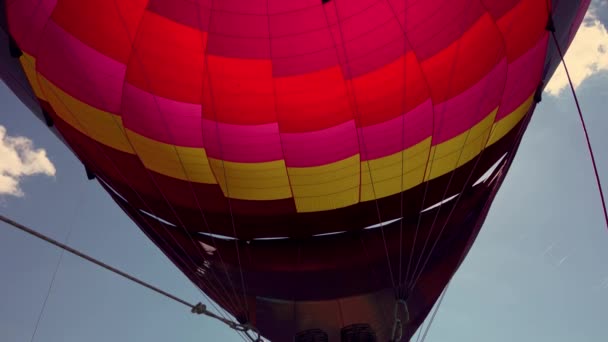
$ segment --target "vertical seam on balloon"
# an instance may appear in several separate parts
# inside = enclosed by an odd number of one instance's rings
[[[137,153],[137,151],[134,146],[133,143],[126,132],[126,126],[125,128],[125,137],[134,152],[135,156],[137,156],[140,162],[142,167],[145,171],[148,177],[157,189],[159,194],[160,194],[167,205],[170,209],[177,220],[179,225],[183,228],[186,234],[190,239],[195,248],[203,260],[207,260],[200,249],[200,245],[194,242],[194,239],[190,233],[186,229],[184,224],[172,204],[171,205],[161,189],[158,185],[150,171],[143,162]],[[131,42],[131,49],[129,57],[127,61],[126,66],[128,66],[130,59],[136,57],[135,55],[136,53],[134,44],[135,38],[128,37]],[[125,70],[125,77],[123,81],[123,89],[122,93],[124,97],[126,82],[127,84],[126,77],[127,67]],[[124,26],[124,21],[117,6],[116,2],[114,2],[118,16],[120,17],[121,21]],[[139,31],[143,17],[145,14],[145,9],[143,13],[139,23],[137,26]],[[180,159],[179,154],[177,147],[173,146],[176,154]],[[227,292],[219,280],[215,280],[218,282],[225,292]],[[161,117],[162,114],[155,99],[155,103],[157,104],[157,108]],[[185,169],[183,171],[188,180],[188,175]],[[121,101],[121,110],[124,105],[124,101]],[[143,73],[143,63],[139,62],[139,63],[142,68]],[[194,265],[197,266],[193,259],[190,258]],[[129,35],[127,28],[125,27],[126,34]],[[154,97],[155,98],[154,94],[150,94]],[[226,296],[229,298],[231,296]],[[137,36],[137,32],[135,35]]]
[[[154,178],[150,171],[143,162],[137,153],[131,140],[126,133],[126,126],[125,128],[125,136],[139,160],[148,177],[154,185],[168,206],[188,237],[203,260],[206,260],[201,250],[200,244],[195,243],[191,233],[187,230],[185,225],[179,217],[178,213],[173,206],[168,200]],[[142,22],[146,12],[145,8],[141,17],[134,37],[131,37],[127,27],[121,14],[116,0],[114,0],[114,3],[117,14],[129,39],[131,46],[131,51],[126,64],[125,75],[123,82],[123,89],[122,93],[124,97],[127,82],[126,75],[129,63],[130,60],[134,58],[139,61],[138,63],[142,69],[142,73],[144,76],[149,87],[151,88],[150,82],[145,75],[144,65],[137,57],[137,52],[135,46],[135,41],[137,36],[140,31]],[[201,208],[191,183],[187,172],[175,145],[172,145],[177,156],[185,176],[188,180],[187,182],[196,201],[203,219],[203,223],[206,225],[208,230],[211,231],[210,227]],[[152,96],[160,117],[162,118],[166,129],[166,121],[154,94],[150,93]],[[216,280],[226,294],[229,299],[231,299],[222,283],[218,280]],[[173,140],[170,133],[168,129],[167,130],[170,139]],[[124,101],[121,101],[121,110],[124,105]],[[194,260],[192,260],[195,266]]]
[[[133,144],[129,138],[125,128],[125,138],[133,150],[136,157],[137,156],[141,164],[143,169],[146,173],[148,177],[157,189],[159,193],[173,213],[173,214],[186,233],[189,238],[191,243],[195,246],[194,248],[199,254],[202,259],[206,260],[201,250],[200,244],[194,242],[194,239],[191,234],[181,220],[177,212],[173,206],[169,202],[156,182],[150,171],[147,168],[139,156],[138,156]],[[125,25],[124,18],[120,14],[120,10],[115,0],[114,3],[116,12],[125,30],[128,37],[131,42],[131,48],[130,52],[129,59],[133,58],[136,53],[135,49],[134,42],[135,37],[131,37],[129,32]],[[143,12],[137,27],[138,32],[141,27],[141,23],[145,14],[145,8]],[[126,81],[126,76],[127,68],[125,69],[125,76],[123,80],[123,90],[122,94],[124,99],[124,92]],[[218,280],[216,275],[216,280],[217,284],[219,284],[223,291],[227,294],[227,292],[222,283]],[[189,258],[192,262],[196,267],[196,264],[192,258]],[[121,110],[124,104],[124,101],[121,101]],[[116,122],[116,118],[112,117],[113,121],[118,125]],[[159,107],[159,115],[163,115],[162,114]],[[217,292],[214,285],[213,290]],[[127,60],[126,68],[129,64]],[[176,244],[178,242],[174,239],[173,239]],[[204,284],[204,280],[200,282]],[[230,299],[229,295],[226,297]],[[184,172],[187,176],[185,169]],[[196,271],[192,274],[195,275]],[[154,211],[151,212],[154,214]],[[213,284],[212,282],[209,283]],[[142,200],[143,203],[143,197]]]
[[[415,59],[421,75],[427,89],[429,98],[431,101],[431,121],[432,125],[431,134],[431,139],[424,170],[422,177],[421,184],[424,182],[426,171],[430,157],[430,153],[432,149],[432,145],[434,133],[435,117],[435,110],[432,104],[432,94],[430,84],[422,67],[419,57],[411,44],[407,35],[407,28],[405,24],[408,8],[406,4],[407,0],[404,0],[404,24],[402,24],[396,11],[389,0],[386,1],[399,25],[401,30],[403,33],[406,44],[410,46],[413,55]],[[404,147],[405,143],[403,143],[401,154],[402,154],[401,169],[402,167],[400,185],[400,213],[403,218],[403,192],[402,186],[403,180],[403,169],[405,148]],[[398,285],[401,286],[402,258],[401,252],[403,245],[401,237],[400,239],[400,260]],[[400,222],[400,236],[402,236],[403,228],[403,219]],[[404,109],[402,126],[404,126],[405,116],[405,105]],[[404,99],[405,95],[406,80],[404,77]],[[404,74],[406,69],[407,61],[404,61]],[[405,133],[403,133],[402,142],[405,138]],[[406,55],[404,53],[404,60],[406,59]]]
[[[201,138],[204,143],[203,124],[204,126],[203,110],[204,88],[205,80],[203,79],[205,71],[207,72],[207,79],[209,83],[209,88],[211,88],[211,82],[210,73],[207,61],[208,49],[209,43],[212,11],[213,11],[212,1],[211,0],[209,11],[207,34],[207,36],[203,53],[203,66],[202,70],[203,74],[201,80],[202,83],[201,90]],[[240,298],[237,294],[233,283],[230,279],[226,265],[218,250],[218,255],[226,276],[229,281],[233,291],[234,296],[240,300]],[[198,12],[197,17],[202,39],[203,28],[201,14],[201,6],[199,2],[198,7]],[[228,190],[227,176],[225,176],[226,187]],[[238,253],[238,243],[235,239],[235,244]],[[215,245],[215,238],[212,234],[212,241]],[[233,233],[237,233],[234,230],[234,221],[233,224]],[[247,298],[244,299],[246,306],[247,304]],[[214,173],[213,168],[210,167],[212,173]],[[218,129],[218,140],[220,139]],[[239,268],[240,266],[240,255],[239,257]],[[230,208],[231,212],[232,217],[232,208]],[[209,229],[211,233],[211,229],[209,225]],[[200,204],[198,204],[200,209]],[[244,292],[243,296],[245,296]]]
[[[292,200],[295,211],[297,212],[297,207],[295,198],[289,169],[287,164],[284,145],[282,139],[281,129],[281,125],[279,119],[279,110],[277,102],[276,81],[274,75],[274,68],[272,48],[272,35],[271,28],[270,11],[269,4],[270,0],[267,0],[266,2],[268,33],[269,55],[269,61],[271,68],[271,73],[270,75],[272,84],[273,94],[273,102],[275,113],[275,118],[277,125],[277,132],[279,139],[280,144],[283,157],[283,161],[291,195]]]
[[[436,152],[433,148],[433,141],[435,140],[436,118],[435,102],[434,102],[432,89],[421,63],[420,62],[421,73],[423,74],[429,88],[429,95],[431,100],[432,112],[432,126],[431,141],[423,175],[422,182],[425,183],[423,195],[420,209],[417,214],[418,218],[416,226],[409,259],[404,282],[407,282],[414,253],[422,219],[422,215],[421,211],[424,209],[424,205],[428,192],[430,182],[430,176],[434,162]],[[456,40],[457,50],[455,54],[454,59],[448,80],[448,89],[450,89],[455,72],[457,59],[460,50],[462,35]],[[447,110],[447,106],[444,106],[443,114]],[[427,171],[429,174],[429,179],[426,180]],[[412,47],[413,52],[417,55],[416,50]],[[406,297],[409,296],[409,291],[406,291]]]
[[[462,148],[460,149],[459,156],[455,164],[454,169],[450,173],[450,177],[444,191],[439,207],[436,211],[427,236],[423,245],[420,256],[413,271],[412,278],[414,278],[418,269],[419,262],[424,258],[424,253],[428,244],[431,234],[434,229],[436,222],[440,212],[443,207],[444,201],[447,197],[451,185],[463,152],[466,146],[472,127],[467,130],[467,132],[463,144]],[[449,214],[448,217],[444,223],[439,235],[435,240],[427,259],[430,258],[432,252],[435,246],[439,240],[442,232],[446,225],[449,220]],[[487,83],[484,87],[484,95],[487,91],[489,87],[488,87]],[[429,179],[431,175],[433,163],[431,164],[431,168],[429,172]],[[480,4],[482,2],[478,0],[471,0],[470,4],[472,4],[476,1],[479,1]],[[456,205],[457,202],[452,204],[452,212]],[[462,36],[459,42],[459,52],[460,50],[460,44],[462,41]],[[454,66],[459,58],[455,57]],[[444,106],[444,114],[447,110],[447,106]],[[422,212],[419,213],[419,218],[423,217],[422,216]],[[409,289],[410,287],[413,291],[414,285],[410,285]],[[481,105],[481,100],[480,102],[478,109],[478,112]],[[462,191],[458,193],[459,198],[462,192]],[[451,80],[449,86],[447,87],[451,87]],[[473,172],[471,170],[470,174],[471,176]],[[453,73],[450,79],[454,78],[453,77]],[[492,125],[491,127],[487,130],[491,130]],[[423,270],[418,274],[420,275]],[[497,65],[501,64],[499,62]],[[482,98],[485,96],[480,97]],[[465,184],[466,187],[466,181]]]
[[[440,237],[448,223],[451,216],[463,193],[468,186],[472,176],[479,163],[483,154],[492,135],[494,125],[496,122],[496,118],[499,110],[505,97],[504,90],[506,89],[509,65],[507,57],[507,44],[503,33],[493,17],[489,13],[487,7],[481,0],[480,3],[484,8],[487,14],[492,18],[492,22],[500,34],[502,45],[502,49],[504,52],[506,61],[505,74],[505,79],[502,88],[502,94],[493,122],[489,129],[488,136],[486,139],[481,151],[475,159],[475,163],[460,192],[454,202],[446,220],[442,226],[438,236],[421,268],[412,285],[412,290],[415,286],[417,281],[421,276],[428,261]],[[508,30],[515,23],[514,19],[510,24]]]
[[[432,170],[435,163],[436,147],[433,151],[433,145],[431,140],[431,144],[429,152],[429,158],[425,167],[425,173],[423,177],[426,178],[427,168],[428,167],[429,178],[426,182],[425,189],[422,201],[421,209],[418,214],[418,219],[415,237],[417,239],[418,232],[422,219],[422,211],[428,192],[429,182],[431,179]],[[454,174],[457,168],[460,157],[468,139],[471,128],[467,132],[463,143],[463,147],[460,151],[459,157],[455,164],[455,168],[451,172],[450,180],[444,191],[441,203],[429,228],[429,231],[422,249],[420,258],[422,258],[427,244],[435,224],[443,203],[447,195]],[[448,90],[452,89],[452,84],[455,73],[458,58],[461,48],[462,38],[466,32],[465,30],[456,42],[457,48],[448,80]],[[411,259],[408,262],[408,270],[406,274],[405,282],[408,281]],[[432,141],[435,136],[435,115],[433,119],[433,136]],[[411,255],[414,251],[416,246],[416,239],[414,239],[412,246]],[[449,100],[446,93],[446,97],[442,102],[436,103],[439,104],[445,103]],[[417,269],[420,259],[419,259],[413,271],[415,275]],[[442,115],[447,111],[447,103],[443,108]],[[469,4],[467,8],[471,7],[475,0],[470,0]],[[432,99],[433,107],[433,113],[435,114],[435,103]],[[430,156],[431,151],[433,155],[431,160]],[[464,19],[462,25],[464,27]],[[433,96],[431,92],[431,100]]]
[[[510,164],[514,158],[516,151],[517,153],[518,141],[521,142],[521,138],[525,132],[525,128],[528,124],[531,118],[533,110],[532,110],[537,104],[533,104],[526,114],[522,119],[522,121],[517,133],[517,137],[514,141],[511,147],[511,150],[507,152],[509,156],[508,157],[504,165]],[[458,196],[455,202],[459,201],[460,196]],[[461,262],[464,257],[464,254],[461,258]],[[420,277],[422,272],[417,276]],[[541,79],[542,77],[542,70],[541,72]],[[545,38],[540,38],[543,39]],[[475,165],[476,166],[477,162]],[[428,257],[427,260],[428,262]]]
[[[235,238],[234,242],[236,251],[243,294],[244,307],[246,311],[246,318],[249,319],[250,312],[249,311],[249,304],[247,299],[247,295],[239,247],[239,242],[234,215],[228,182],[228,174],[225,163],[221,141],[221,136],[219,128],[219,124],[217,116],[217,112],[215,108],[213,90],[208,60],[208,53],[203,54],[203,70],[207,70],[208,89],[210,94],[211,110],[214,114],[217,138],[220,152],[220,158],[222,166],[226,191],[226,197],[228,204],[233,232]],[[210,0],[209,16],[207,44],[204,52],[208,52],[208,48],[211,37],[211,24],[213,16],[213,0]],[[214,172],[212,167],[212,172]]]
[[[395,291],[395,281],[389,254],[386,242],[380,209],[374,186],[374,182],[365,145],[363,132],[359,136],[360,114],[357,103],[350,65],[348,59],[348,54],[342,41],[342,47],[344,55],[344,65],[347,69],[348,75],[345,75],[343,70],[340,68],[348,98],[354,107],[351,108],[355,125],[355,130],[357,137],[357,142],[359,146],[359,153],[360,159],[359,163],[360,173],[359,198],[359,204],[361,200],[361,187],[362,183],[361,178],[362,177],[361,166],[362,163],[361,156],[362,149],[365,156],[365,160],[370,176],[370,183],[372,188],[378,220],[385,250],[386,259],[393,288]],[[331,30],[331,27],[327,13],[324,6],[323,11],[327,24],[328,29],[335,47],[336,55],[339,64],[340,58],[338,50],[339,45]],[[344,39],[338,8],[335,0],[333,3],[336,15],[337,26],[340,38],[343,41]],[[345,77],[348,76],[348,81]]]

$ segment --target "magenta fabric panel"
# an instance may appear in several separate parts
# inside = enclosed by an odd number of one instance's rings
[[[392,119],[375,125],[359,128],[359,136],[362,153],[361,154],[362,160],[372,160],[399,152],[416,144],[431,136],[432,132],[432,114],[433,110],[431,100],[428,100],[407,113]]]
[[[496,120],[499,120],[513,111],[523,103],[527,98],[531,96],[537,87],[540,79],[544,64],[548,38],[548,34],[545,34],[541,40],[530,50],[509,65],[506,85],[503,94],[503,99]]]
[[[481,0],[481,2],[487,11],[491,14],[494,19],[498,19],[504,15],[520,2],[522,0]]]
[[[44,30],[57,3],[57,0],[20,0],[18,1],[11,1],[7,6],[7,14],[10,30],[13,37],[19,44],[20,48],[35,57],[38,56],[38,51],[40,40]]]
[[[149,11],[159,14],[178,23],[205,31],[209,31],[209,22],[210,8],[198,5],[193,0],[149,0],[148,7],[147,7]]]
[[[251,15],[234,12],[220,11],[213,11],[210,22],[209,32],[221,36],[261,38],[265,38],[268,39],[269,35],[268,16],[264,15]]]
[[[37,60],[37,70],[54,84],[70,95],[94,107],[111,113],[120,114],[122,91],[126,70],[126,66],[88,46],[64,30],[52,21],[48,21],[39,43],[39,56]]]
[[[202,134],[205,140],[205,145],[208,156],[213,158],[236,162],[247,163],[253,163],[274,161],[283,159],[283,154],[279,132],[279,124],[273,123],[258,125],[235,125],[223,123],[218,123],[214,121],[203,119]]]
[[[477,0],[449,0],[444,2],[436,1],[422,1],[420,6],[416,6],[409,9],[403,23],[405,28],[410,42],[413,48],[416,52],[420,60],[426,60],[448,46],[465,33],[486,11]]]
[[[324,12],[324,6],[320,6],[320,1],[315,1],[316,6],[307,7],[299,10],[294,10],[270,15],[267,20],[269,21],[270,35],[272,39],[294,36],[315,31],[327,29],[327,21]],[[289,1],[281,1],[286,3]]]
[[[127,83],[124,88],[122,114],[123,112],[123,124],[126,128],[146,137],[169,144],[190,147],[204,147],[201,132],[202,128],[201,105],[179,102],[154,95]]]
[[[286,165],[289,167],[302,167],[317,166],[335,162],[350,157],[359,153],[359,148],[357,140],[357,133],[354,120],[351,120],[333,127],[318,131],[302,133],[281,133],[283,145]]]
[[[464,132],[485,118],[490,112],[498,107],[502,98],[506,77],[507,68],[506,57],[501,62],[480,81],[469,89],[455,97],[445,102],[434,105],[435,130],[433,136],[433,144],[439,144],[448,140]]]

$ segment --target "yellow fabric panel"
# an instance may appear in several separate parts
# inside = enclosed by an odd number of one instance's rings
[[[326,165],[311,167],[292,167],[288,168],[289,176],[296,206],[298,212],[309,212],[327,210],[339,208],[358,203],[359,201],[360,169],[360,155],[355,155],[340,161]]]
[[[161,174],[186,181],[211,184],[217,184],[216,180],[211,170],[205,150],[201,148],[183,147],[171,145],[147,138],[130,130],[126,130],[127,135],[133,146],[138,156],[146,168]]]
[[[422,183],[425,169],[429,155],[429,151],[431,143],[431,137],[428,138],[413,146],[389,156],[380,158],[373,160],[361,162],[361,201],[367,201],[392,195],[411,188]],[[373,188],[371,183],[373,177]]]
[[[31,86],[33,90],[35,95],[39,98],[46,101],[47,100],[45,96],[43,91],[41,90],[37,76],[36,67],[36,61],[34,57],[24,52],[20,58],[20,63]]]
[[[431,156],[425,177],[425,180],[430,180],[444,175],[465,164],[479,154],[485,145],[491,131],[498,108],[496,109],[470,129],[451,139],[432,147]]]
[[[39,73],[38,77],[40,86],[50,104],[58,116],[64,121],[82,133],[99,142],[120,151],[133,154],[134,152],[129,143],[125,135],[121,117],[95,108],[87,104],[80,101],[64,92],[41,75]]]
[[[291,194],[287,172],[284,160],[256,163],[244,163],[225,161],[209,158],[210,165],[213,172],[225,195],[230,198],[248,200],[272,200],[290,198]]]
[[[503,137],[513,129],[521,120],[525,116],[529,109],[532,104],[534,95],[533,93],[529,98],[511,113],[501,119],[493,125],[492,132],[490,139],[488,142],[488,146],[492,145]]]

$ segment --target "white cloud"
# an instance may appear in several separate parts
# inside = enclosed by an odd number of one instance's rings
[[[590,10],[575,37],[565,56],[565,60],[575,89],[587,78],[599,72],[608,70],[608,32],[597,16],[597,11]],[[545,89],[548,93],[554,96],[558,96],[563,90],[569,88],[569,83],[564,69],[561,64],[551,79]]]
[[[44,149],[35,149],[31,140],[25,137],[19,136],[8,136],[5,126],[0,125],[0,196],[4,195],[23,196],[24,194],[20,187],[20,182],[24,177],[39,174],[50,176],[54,176],[56,172],[54,165],[48,158]]]

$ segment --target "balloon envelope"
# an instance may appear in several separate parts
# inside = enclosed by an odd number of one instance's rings
[[[543,86],[560,60],[548,30],[552,25],[562,49],[572,40],[590,1],[502,0],[329,0],[232,0],[228,1],[146,0],[111,1],[103,0],[0,0],[2,11],[2,80],[70,147],[88,171],[136,223],[190,279],[239,320],[250,322],[273,340],[282,341],[317,333],[336,340],[355,334],[374,334],[379,341],[391,338],[396,298],[406,298],[409,314],[405,332],[406,339],[420,325],[468,251],[509,166]],[[492,168],[487,181],[476,182]]]

